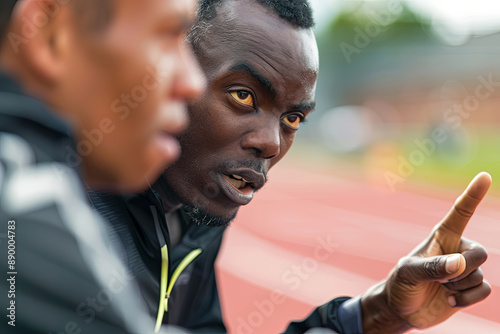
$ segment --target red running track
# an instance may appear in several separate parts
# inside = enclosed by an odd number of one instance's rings
[[[271,172],[271,181],[239,215],[226,234],[223,251],[218,263],[218,277],[225,319],[230,333],[242,334],[261,333],[279,333],[292,320],[302,319],[316,306],[338,296],[361,294],[374,283],[384,278],[398,260],[426,238],[431,229],[447,212],[459,193],[444,192],[430,197],[403,191],[391,192],[372,185],[340,178],[324,173],[311,173],[289,166],[279,166]],[[479,208],[466,229],[465,236],[483,244],[489,250],[489,259],[483,267],[485,277],[493,285],[493,292],[486,301],[463,310],[444,323],[424,332],[445,334],[452,333],[500,333],[500,222],[500,200],[490,196]],[[467,183],[464,179],[464,190]]]

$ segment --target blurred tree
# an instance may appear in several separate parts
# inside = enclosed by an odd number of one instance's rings
[[[429,48],[440,46],[439,40],[433,35],[430,19],[424,18],[400,1],[389,0],[380,2],[366,1],[346,2],[344,8],[334,19],[327,29],[317,35],[321,58],[321,69],[319,78],[318,97],[318,110],[324,110],[339,105],[360,103],[358,91],[366,85],[374,84],[373,78],[381,74],[385,76],[401,72],[408,68],[412,60],[429,52]]]

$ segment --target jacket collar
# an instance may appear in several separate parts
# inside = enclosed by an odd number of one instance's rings
[[[0,72],[0,87],[1,91],[20,95],[24,95],[21,88],[18,83],[4,73]]]
[[[29,96],[25,93],[19,84],[12,78],[3,73],[0,73],[0,116],[10,120],[17,125],[8,129],[4,129],[25,139],[34,149],[38,162],[53,161],[66,163],[66,156],[68,147],[75,151],[72,130],[68,122],[51,110],[43,103],[37,99]],[[48,140],[52,142],[48,145],[38,145],[42,142],[47,144]]]

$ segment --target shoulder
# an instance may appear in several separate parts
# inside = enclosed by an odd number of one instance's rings
[[[120,260],[110,242],[105,223],[92,209],[88,203],[87,196],[80,178],[71,168],[57,162],[35,163],[30,146],[22,138],[0,132],[0,222],[15,221],[17,272],[17,281],[25,287],[17,296],[18,301],[28,303],[33,292],[56,312],[48,322],[51,327],[47,331],[57,328],[63,328],[68,319],[63,314],[72,314],[71,320],[90,330],[107,326],[112,323],[118,323],[125,328],[148,328],[152,326],[144,311],[136,286],[135,280]],[[82,315],[84,311],[75,313],[86,299],[110,291],[117,291],[119,287],[119,293],[113,295],[114,302],[112,306],[95,315],[96,319],[88,323]],[[29,304],[23,310],[19,310],[31,323],[40,320],[31,314],[36,314],[36,310]],[[137,315],[133,317],[125,315],[131,312]]]
[[[25,215],[29,213],[51,207],[58,210],[60,217],[70,214],[64,209],[70,207],[88,211],[85,201],[84,192],[80,179],[72,169],[60,163],[48,163],[35,164],[33,151],[27,142],[18,136],[0,132],[0,192],[1,196],[0,209],[10,215]]]

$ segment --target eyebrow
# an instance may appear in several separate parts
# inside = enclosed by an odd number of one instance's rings
[[[291,110],[298,111],[309,111],[309,110],[313,111],[316,107],[316,101],[312,101],[310,102],[305,102],[295,106],[291,108]]]
[[[265,77],[258,72],[255,68],[250,65],[246,63],[238,63],[238,64],[230,68],[230,71],[235,71],[233,72],[242,71],[246,72],[250,75],[259,82],[259,83],[267,92],[269,94],[274,98],[277,95],[276,90],[270,80]]]

